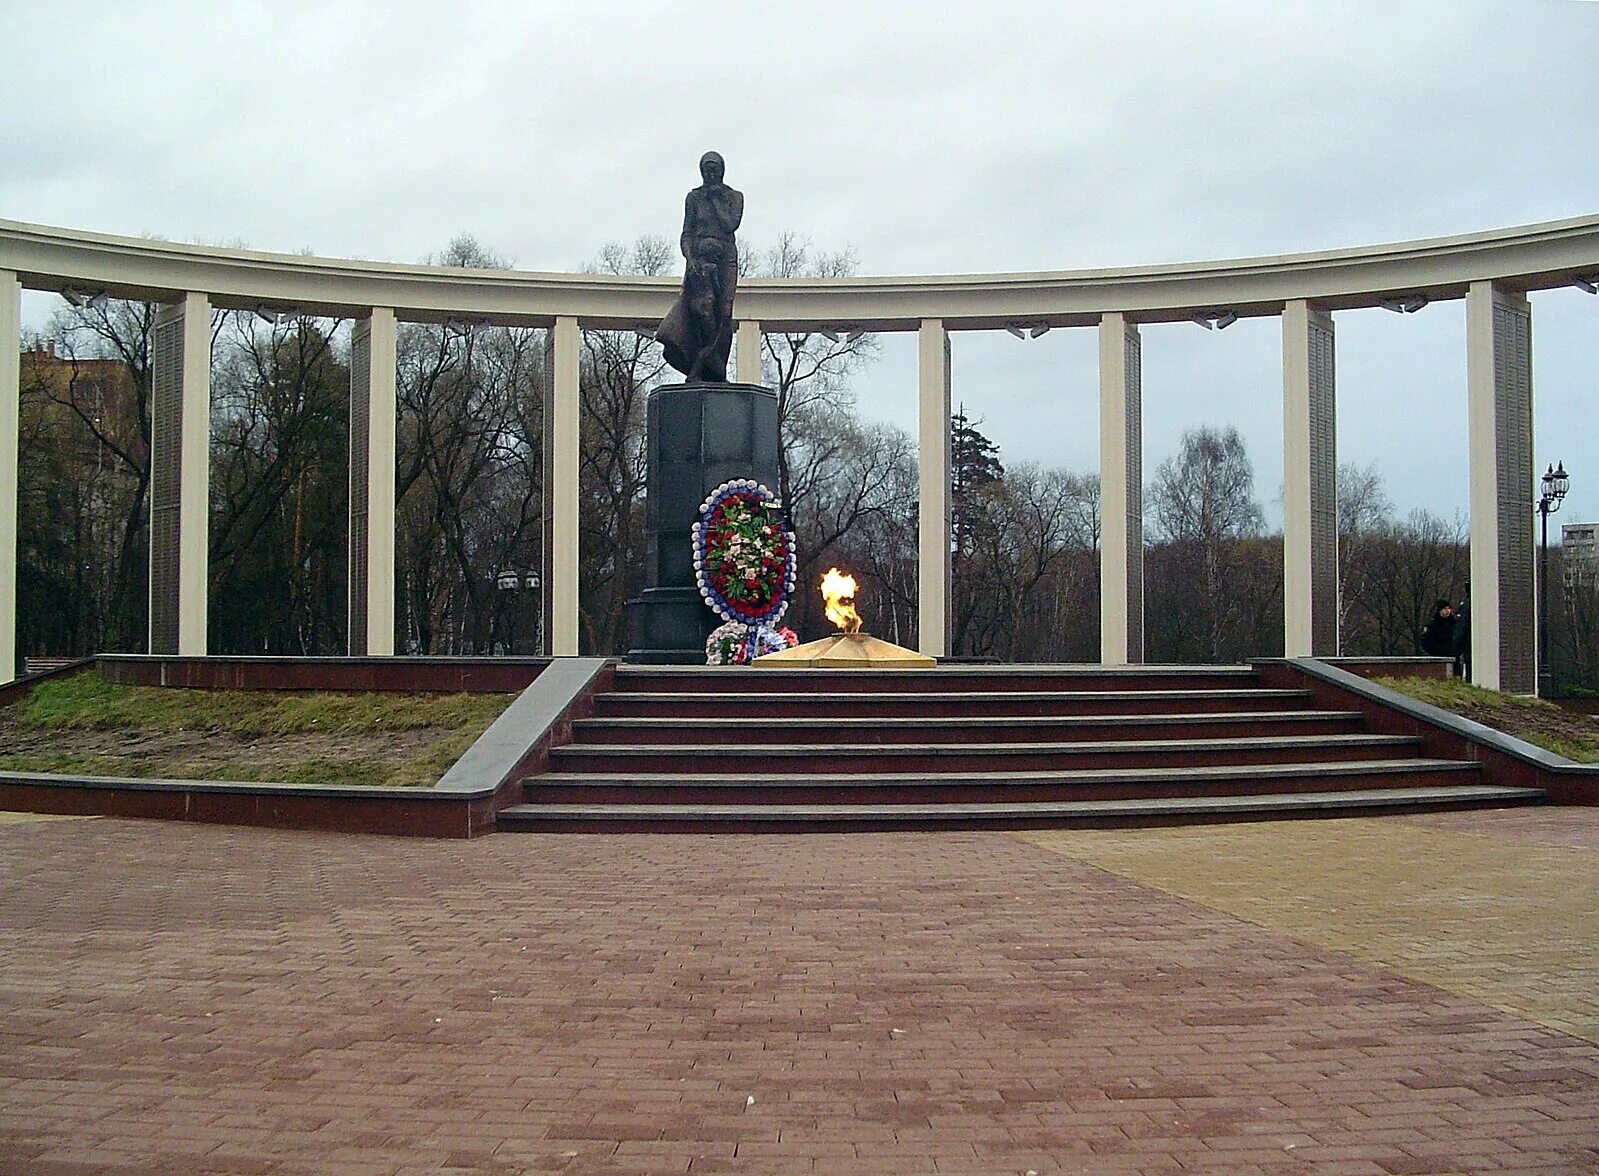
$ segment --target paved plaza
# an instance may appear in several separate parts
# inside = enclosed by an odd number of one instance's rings
[[[876,1172],[885,1173],[1305,1173],[1368,1176],[1458,1172],[1574,1173],[1599,1170],[1599,924],[1599,809],[1544,810],[1110,832],[823,835],[497,835],[470,844],[102,819],[0,822],[0,1173]]]

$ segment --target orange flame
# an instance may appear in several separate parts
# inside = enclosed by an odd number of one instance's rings
[[[857,584],[853,576],[833,567],[821,578],[820,589],[825,601],[825,616],[846,635],[856,633],[861,629],[862,620],[854,606]]]

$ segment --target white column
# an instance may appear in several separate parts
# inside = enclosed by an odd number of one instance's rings
[[[740,320],[737,325],[735,353],[735,381],[739,383],[760,385],[762,381],[762,337],[761,324],[754,320]]]
[[[551,461],[547,471],[551,482],[551,572],[548,583],[551,614],[550,651],[552,656],[576,656],[579,651],[579,371],[581,335],[576,317],[557,317],[551,333],[553,380],[548,426],[551,438]]]
[[[1533,694],[1537,680],[1534,564],[1531,327],[1530,303],[1525,295],[1488,280],[1471,283],[1467,297],[1467,351],[1471,594],[1469,614],[1473,680],[1483,687]]]
[[[395,312],[390,308],[373,307],[368,317],[358,320],[352,334],[350,437],[348,648],[352,655],[389,656],[394,653],[396,418],[396,366],[397,332]]]
[[[1100,487],[1101,540],[1101,663],[1107,665],[1140,664],[1143,660],[1143,534],[1141,404],[1141,343],[1138,327],[1119,311],[1102,314],[1099,330]]]
[[[20,406],[20,360],[21,286],[15,273],[0,270],[0,684],[17,677],[18,461]]]
[[[153,377],[150,506],[150,570],[149,649],[150,653],[201,657],[207,652],[209,436],[211,311],[207,294],[187,293],[180,302],[165,306],[158,312],[153,333],[152,361]]]
[[[1339,648],[1336,462],[1335,336],[1332,315],[1302,299],[1286,302],[1282,318],[1284,421],[1284,606],[1286,656],[1336,656]]]
[[[918,651],[936,657],[947,656],[951,606],[950,509],[951,440],[950,436],[951,376],[949,339],[941,320],[922,320],[918,335],[918,436],[919,442],[918,593]]]

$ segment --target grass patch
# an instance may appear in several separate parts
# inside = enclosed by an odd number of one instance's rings
[[[480,726],[476,726],[448,734],[441,734],[425,752],[410,758],[391,768],[386,779],[377,782],[396,787],[431,787],[459,759],[489,724],[485,722]],[[500,706],[508,705],[509,699]]]
[[[1378,683],[1405,695],[1494,728],[1578,762],[1599,762],[1599,723],[1591,717],[1566,711],[1551,703],[1531,697],[1488,690],[1457,679],[1401,678],[1378,678]]]
[[[0,755],[0,771],[120,778],[150,778],[183,780],[216,778],[219,774],[213,765],[153,757],[149,759],[68,752]],[[239,781],[354,786],[379,786],[392,785],[390,764],[322,758],[287,762],[271,767],[236,765],[225,772],[227,780]],[[438,775],[421,783],[430,786]]]
[[[430,787],[510,703],[513,694],[430,694],[194,690],[114,684],[96,671],[41,683],[27,698],[0,711],[0,747],[13,746],[0,754],[0,771],[126,777],[252,781],[349,786]]]
[[[0,771],[118,777],[139,774],[130,771],[130,762],[127,758],[70,752],[53,752],[49,753],[0,754]]]
[[[247,736],[398,731],[435,727],[475,726],[480,732],[507,706],[510,696],[489,694],[422,695],[418,694],[199,690],[114,684],[97,672],[89,671],[40,684],[14,708],[10,717],[21,727],[42,730],[214,731]]]

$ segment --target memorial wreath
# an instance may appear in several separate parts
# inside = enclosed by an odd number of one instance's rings
[[[797,573],[794,536],[777,518],[778,500],[767,487],[749,479],[737,479],[722,484],[702,502],[699,520],[693,525],[693,557],[697,585],[704,601],[725,621],[707,640],[707,661],[712,664],[745,664],[764,653],[783,648],[798,641],[789,630],[778,631],[776,625],[786,611]]]

